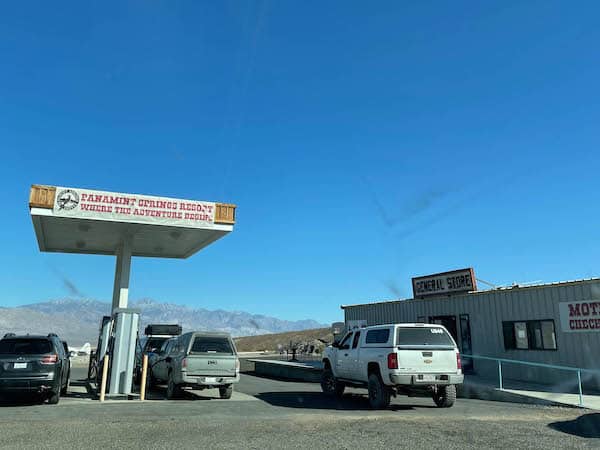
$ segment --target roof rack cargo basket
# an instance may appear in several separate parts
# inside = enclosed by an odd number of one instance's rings
[[[175,324],[148,324],[145,329],[145,335],[164,335],[177,336],[181,335],[182,331],[181,325]]]

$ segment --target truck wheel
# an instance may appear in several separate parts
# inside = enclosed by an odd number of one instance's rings
[[[374,409],[383,409],[388,407],[390,403],[390,393],[389,389],[385,386],[379,375],[373,372],[369,377],[368,384],[368,389],[370,406]]]
[[[433,399],[437,407],[441,407],[446,408],[451,407],[454,405],[456,398],[456,385],[448,385],[446,386],[438,386],[437,391],[433,391]]]
[[[167,399],[174,399],[179,397],[180,395],[180,387],[174,382],[173,377],[171,372],[169,375],[167,387]]]
[[[225,399],[230,399],[232,395],[233,391],[233,385],[228,385],[219,388],[220,398]]]
[[[345,385],[337,380],[334,375],[330,368],[325,368],[322,373],[321,380],[321,386],[322,390],[326,395],[331,397],[335,396],[340,397],[342,396],[345,388]]]
[[[51,392],[48,398],[48,404],[58,404],[60,399],[60,391],[56,391],[58,392]]]

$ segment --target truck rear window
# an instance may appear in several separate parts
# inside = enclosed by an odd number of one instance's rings
[[[233,353],[232,347],[230,342],[228,338],[222,337],[210,337],[198,336],[194,339],[191,350],[191,353],[212,353],[227,354],[232,355]]]
[[[454,344],[451,338],[445,330],[441,328],[430,328],[426,327],[422,328],[398,328],[397,337],[397,345],[402,346],[445,346],[454,347]]]
[[[0,354],[30,355],[43,354],[52,352],[52,345],[50,341],[45,339],[2,339],[0,342]]]

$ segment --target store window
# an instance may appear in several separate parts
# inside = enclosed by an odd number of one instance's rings
[[[536,320],[534,321],[503,321],[504,346],[506,350],[516,349],[521,350],[557,350],[554,322],[553,320]]]

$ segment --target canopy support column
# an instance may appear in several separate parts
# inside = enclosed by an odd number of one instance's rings
[[[122,242],[117,249],[116,256],[117,257],[116,264],[112,306],[112,311],[118,308],[127,308],[128,304],[128,296],[132,248],[132,242],[133,238],[130,234],[124,237]]]
[[[135,348],[138,329],[139,311],[127,309],[133,236],[126,233],[116,251],[116,263],[112,305],[113,335],[114,339],[112,348],[111,363],[111,373],[109,391],[109,395],[114,396],[131,394],[132,378],[134,366]]]

